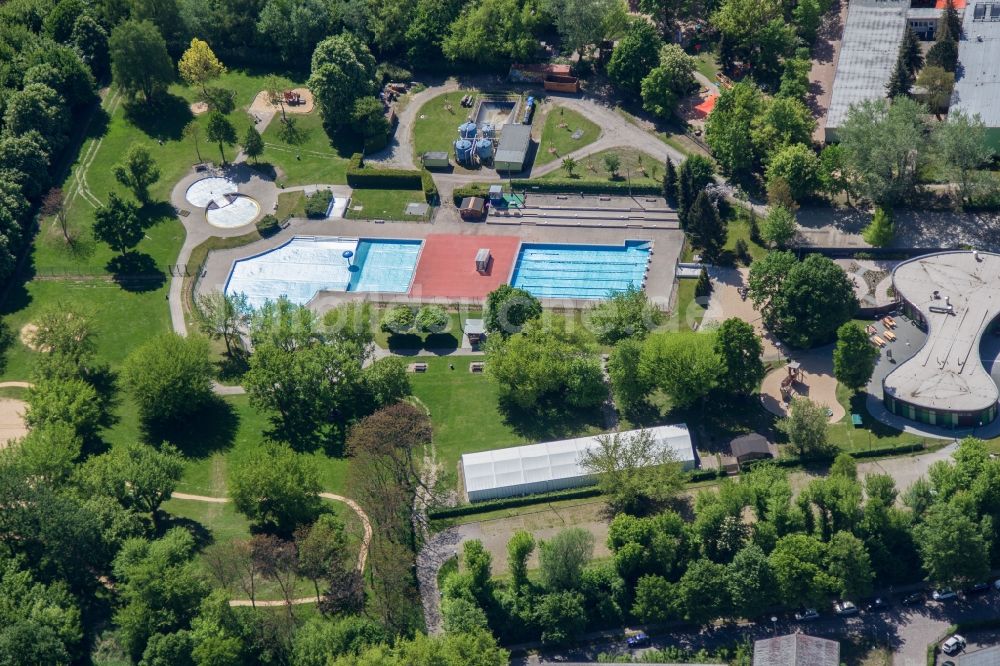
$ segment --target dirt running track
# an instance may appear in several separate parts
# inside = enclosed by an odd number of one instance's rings
[[[329,493],[319,493],[322,498],[345,503],[357,514],[362,523],[364,533],[358,557],[357,567],[360,572],[364,571],[372,536],[372,529],[370,521],[366,513],[355,501],[340,495]],[[214,497],[174,492],[171,497],[175,499],[198,501],[213,503],[227,503],[231,499],[224,497]],[[252,601],[248,599],[230,600],[230,606],[276,607],[285,605],[285,600]],[[291,603],[296,605],[314,603],[317,599],[313,596],[292,599]]]

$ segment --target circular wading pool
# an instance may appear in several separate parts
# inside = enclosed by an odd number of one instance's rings
[[[256,218],[260,211],[259,204],[252,198],[240,195],[227,195],[228,204],[223,206],[218,206],[214,200],[209,206],[206,215],[207,221],[213,226],[221,228],[236,228],[249,224]]]
[[[188,188],[185,196],[188,202],[197,207],[204,208],[214,201],[220,208],[229,204],[226,195],[237,193],[238,189],[236,183],[228,178],[220,177],[206,177],[191,184]]]

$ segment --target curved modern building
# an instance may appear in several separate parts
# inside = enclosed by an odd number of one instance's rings
[[[893,285],[906,314],[928,333],[925,344],[909,359],[903,362],[883,379],[884,406],[892,413],[923,423],[954,428],[981,426],[995,420],[1000,393],[992,377],[982,363],[980,345],[983,335],[1000,313],[1000,255],[973,251],[952,251],[923,256],[899,264],[893,271]]]

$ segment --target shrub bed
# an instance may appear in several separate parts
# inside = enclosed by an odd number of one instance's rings
[[[280,221],[273,215],[267,214],[256,223],[257,232],[263,237],[267,237],[272,235],[278,231],[280,227]]]
[[[331,202],[333,198],[332,192],[328,190],[319,190],[314,193],[306,197],[305,208],[305,213],[308,218],[325,218]]]
[[[548,493],[514,497],[460,505],[460,506],[431,510],[427,513],[430,519],[439,519],[457,517],[482,513],[503,509],[520,507],[560,500],[578,499],[596,497],[601,494],[598,488],[594,487],[559,491]]]

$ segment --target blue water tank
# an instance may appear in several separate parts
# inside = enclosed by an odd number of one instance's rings
[[[465,163],[469,163],[472,161],[473,149],[473,142],[465,139],[459,139],[454,144],[456,159],[460,162]]]
[[[475,137],[477,132],[477,127],[475,123],[471,122],[467,122],[459,126],[458,130],[461,138],[466,139],[471,139]]]
[[[493,158],[493,142],[488,139],[481,139],[476,142],[476,152],[481,160],[488,160]]]
[[[494,125],[490,124],[484,124],[482,127],[482,136],[488,138],[496,138],[496,129]]]

